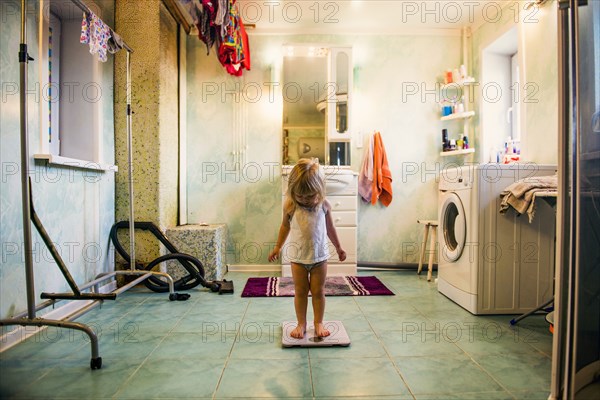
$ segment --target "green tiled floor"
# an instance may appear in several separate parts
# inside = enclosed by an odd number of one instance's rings
[[[342,320],[353,344],[344,348],[282,349],[281,344],[281,322],[294,319],[292,298],[241,298],[240,294],[250,274],[234,273],[226,277],[235,281],[236,294],[220,296],[202,289],[193,289],[187,302],[169,302],[166,295],[134,289],[77,320],[91,325],[98,334],[103,368],[93,371],[89,368],[90,348],[87,337],[79,332],[51,328],[0,354],[0,398],[22,399],[47,398],[137,399],[168,398],[227,399],[273,398],[278,399],[542,399],[547,397],[550,383],[551,345],[552,338],[542,315],[529,317],[514,328],[509,325],[510,316],[473,316],[438,293],[435,285],[409,271],[367,271],[360,275],[377,275],[396,295],[365,297],[328,297],[326,319]]]

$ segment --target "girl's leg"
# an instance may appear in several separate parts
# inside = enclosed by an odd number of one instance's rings
[[[300,339],[304,337],[306,330],[307,305],[308,303],[309,285],[308,272],[304,266],[295,263],[291,263],[292,276],[293,278],[295,291],[294,302],[295,309],[298,325],[291,333],[292,337]]]
[[[327,272],[327,260],[318,266],[313,267],[310,272],[310,291],[312,295],[312,301],[314,316],[315,335],[318,337],[325,337],[330,335],[330,333],[323,325],[323,321],[325,309],[325,304],[326,302],[324,292],[325,280]]]

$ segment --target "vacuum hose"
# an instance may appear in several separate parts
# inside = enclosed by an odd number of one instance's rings
[[[161,263],[171,260],[177,260],[188,273],[174,282],[174,290],[188,290],[200,285],[208,288],[215,293],[222,287],[218,282],[209,282],[204,279],[205,272],[201,262],[196,258],[190,255],[179,252],[174,246],[152,222],[134,222],[134,228],[149,231],[170,251],[170,253],[159,257],[147,264],[144,269],[150,271]],[[121,221],[114,224],[110,232],[110,238],[117,252],[129,264],[131,260],[129,255],[119,241],[118,236],[118,230],[129,228],[129,221]],[[169,291],[168,283],[156,276],[152,276],[144,281],[147,287],[153,291],[162,293]]]

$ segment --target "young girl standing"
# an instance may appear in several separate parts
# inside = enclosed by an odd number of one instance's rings
[[[329,336],[330,332],[323,326],[323,321],[325,306],[324,288],[327,271],[327,260],[330,256],[327,241],[327,236],[332,241],[340,261],[346,260],[346,253],[340,245],[336,230],[331,215],[331,206],[325,198],[325,185],[323,175],[317,160],[301,159],[293,168],[289,176],[287,194],[284,204],[284,214],[276,245],[268,258],[271,263],[278,259],[281,249],[289,234],[290,239],[285,248],[286,254],[291,262],[291,267],[295,290],[294,304],[298,324],[291,333],[292,337],[300,339],[305,335],[307,322],[306,318],[309,291],[312,295],[312,301],[314,317],[314,327],[316,336],[323,337]]]

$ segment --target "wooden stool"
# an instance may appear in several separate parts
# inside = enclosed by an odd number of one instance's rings
[[[430,243],[429,258],[428,266],[427,281],[431,281],[432,275],[432,267],[434,256],[436,251],[437,231],[438,221],[434,220],[416,220],[420,224],[424,224],[425,226],[424,237],[421,250],[420,255],[417,274],[420,275],[422,268],[425,254],[426,250],[426,246],[430,228],[432,229],[432,234]]]

